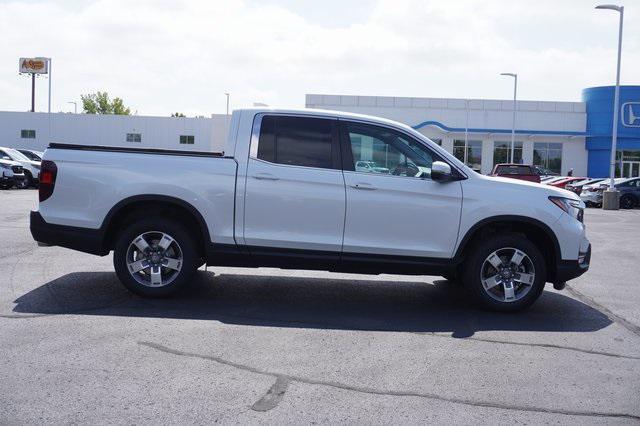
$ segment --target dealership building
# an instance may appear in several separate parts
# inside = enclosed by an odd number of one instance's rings
[[[475,170],[485,174],[490,173],[494,164],[509,161],[514,107],[513,101],[502,100],[434,98],[357,96],[310,94],[306,96],[306,107],[346,111],[379,116],[405,123],[432,139]],[[516,101],[514,162],[534,164],[564,175],[572,169],[574,176],[606,177],[609,173],[613,109],[614,86],[585,88],[580,102]],[[618,172],[625,176],[640,176],[640,86],[622,86],[620,90],[620,111],[617,146]]]
[[[474,169],[485,174],[490,173],[494,164],[509,161],[514,101],[501,100],[329,95],[325,94],[308,94],[305,101],[305,107],[346,111],[381,116],[407,124],[430,138]],[[0,146],[42,150],[51,142],[209,151],[223,149],[230,117],[224,115],[194,118],[98,115],[60,113],[0,112]],[[583,89],[581,102],[516,101],[514,161],[543,167],[557,173],[566,174],[572,169],[575,176],[603,177],[609,175],[614,87],[609,86]],[[625,176],[640,176],[640,86],[621,86],[617,162],[618,174]]]

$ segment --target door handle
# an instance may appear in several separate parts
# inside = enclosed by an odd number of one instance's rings
[[[265,180],[279,180],[279,177],[276,176],[269,173],[257,173],[252,176],[252,177],[256,179]]]
[[[355,189],[366,190],[374,190],[377,188],[372,185],[368,183],[357,183],[349,186]]]

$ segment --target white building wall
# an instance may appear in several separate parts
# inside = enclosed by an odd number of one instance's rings
[[[226,136],[228,117],[224,115],[213,115],[209,118],[203,118],[103,115],[57,113],[0,112],[0,146],[40,150],[44,150],[51,142],[92,145],[157,148],[166,149],[200,151],[218,151],[223,149]],[[141,133],[140,143],[126,141],[126,133]],[[20,132],[24,130],[36,130],[36,139],[23,139]],[[194,144],[180,144],[180,135],[194,135]]]

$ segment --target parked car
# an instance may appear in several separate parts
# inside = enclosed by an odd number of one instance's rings
[[[356,164],[356,171],[382,173],[389,174],[390,170],[388,168],[379,166],[373,161],[357,161]]]
[[[14,187],[22,187],[24,184],[24,175],[22,166],[20,163],[0,158],[0,189],[8,189]]]
[[[31,160],[34,161],[40,162],[42,160],[43,152],[39,151],[24,149],[17,149],[17,151],[18,151]]]
[[[565,189],[574,192],[579,196],[584,186],[598,183],[604,180],[604,178],[585,178],[585,179],[565,185]]]
[[[113,265],[121,282],[130,290],[146,297],[164,297],[187,285],[199,265],[270,267],[374,274],[385,273],[440,275],[461,281],[482,306],[501,311],[516,311],[531,305],[540,295],[547,281],[559,289],[589,268],[591,248],[583,222],[584,203],[574,194],[556,188],[513,179],[490,177],[477,174],[435,143],[408,126],[382,118],[330,111],[251,109],[233,112],[224,153],[52,144],[43,155],[38,211],[31,212],[31,233],[41,245],[57,245],[99,255],[114,251]],[[361,145],[365,137],[374,138],[374,155],[387,155],[391,174],[356,172],[355,165],[364,151]]]
[[[632,208],[636,206],[640,197],[637,191],[638,186],[637,182],[640,178],[616,178],[614,181],[614,186],[621,192],[620,201],[620,207],[625,208]],[[587,206],[602,206],[603,193],[609,186],[609,179],[605,179],[598,183],[584,186],[580,195],[580,197]]]
[[[22,165],[25,177],[25,187],[35,186],[38,184],[40,172],[40,161],[33,161],[18,151],[12,148],[0,147],[0,158],[11,160],[19,163]]]
[[[586,179],[583,177],[566,177],[563,179],[557,180],[551,183],[549,183],[549,185],[560,188],[565,188],[567,184],[574,182],[580,181]]]
[[[549,179],[546,179],[543,183],[547,185],[550,185],[556,182],[562,181],[563,180],[567,178],[567,176],[556,176]]]
[[[496,164],[491,174],[493,176],[505,177],[515,179],[517,179],[540,183],[540,175],[536,173],[534,166],[528,165],[503,163],[501,164]]]

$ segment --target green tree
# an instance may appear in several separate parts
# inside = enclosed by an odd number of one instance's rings
[[[111,100],[107,92],[96,91],[96,93],[84,95],[81,95],[81,98],[84,112],[88,114],[104,114],[127,115],[131,114],[131,109],[125,106],[122,99],[117,97]]]
[[[174,113],[173,114],[172,112],[171,117],[186,117],[186,115],[182,113],[178,112]]]

